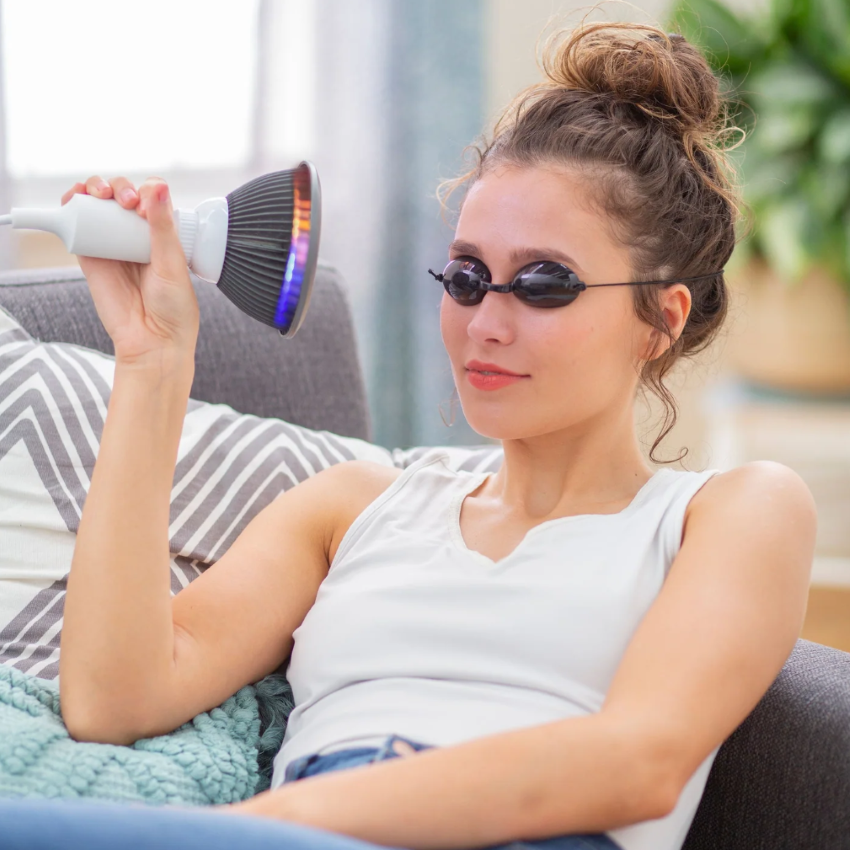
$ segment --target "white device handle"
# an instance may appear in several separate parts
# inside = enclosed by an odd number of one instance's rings
[[[61,238],[69,252],[77,255],[144,263],[150,263],[150,229],[148,223],[136,211],[123,208],[116,200],[99,198],[77,192],[64,206],[53,209],[37,209],[15,208],[11,210],[12,227],[51,231]],[[198,227],[198,215],[193,210],[174,210],[174,220],[188,264],[192,262],[196,234]]]
[[[62,239],[69,252],[79,255],[149,264],[151,249],[149,224],[134,210],[127,210],[113,199],[99,199],[89,195],[77,193],[62,207],[50,209],[13,208],[10,215],[2,218],[9,219],[14,228],[35,229],[54,233]],[[202,202],[194,210],[174,209],[174,221],[187,263],[197,276],[213,284],[217,283],[222,272],[226,255],[229,215],[226,197],[215,197]]]

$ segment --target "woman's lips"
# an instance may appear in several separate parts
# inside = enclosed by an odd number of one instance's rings
[[[522,380],[531,376],[512,372],[495,363],[473,359],[465,364],[466,374],[470,384],[477,389],[486,390],[495,390],[503,388]]]
[[[528,376],[499,374],[482,374],[481,372],[473,370],[467,370],[466,373],[468,380],[473,387],[483,390],[497,390],[525,379]]]

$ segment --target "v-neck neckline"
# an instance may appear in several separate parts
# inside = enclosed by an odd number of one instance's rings
[[[608,514],[581,514],[552,518],[531,527],[520,540],[511,552],[497,561],[478,551],[467,546],[463,536],[460,524],[460,517],[464,499],[483,484],[494,472],[470,473],[468,482],[459,477],[461,485],[448,504],[450,536],[456,548],[491,567],[500,567],[513,558],[525,544],[529,537],[540,529],[547,528],[560,523],[592,520],[596,521],[620,518],[632,512],[646,496],[664,473],[670,472],[669,468],[660,468],[645,482],[627,506],[621,511]]]

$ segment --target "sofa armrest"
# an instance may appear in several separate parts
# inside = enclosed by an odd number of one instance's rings
[[[815,643],[799,639],[794,651],[762,700],[718,751],[702,800],[682,850],[846,850],[850,845],[850,654]]]

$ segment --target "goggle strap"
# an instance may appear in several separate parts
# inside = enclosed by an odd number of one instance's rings
[[[665,280],[645,281],[641,281],[622,283],[592,284],[585,285],[589,288],[591,287],[610,286],[633,285],[641,285],[658,284],[700,280],[716,276],[723,273],[725,268],[715,272],[691,277],[679,277]]]

